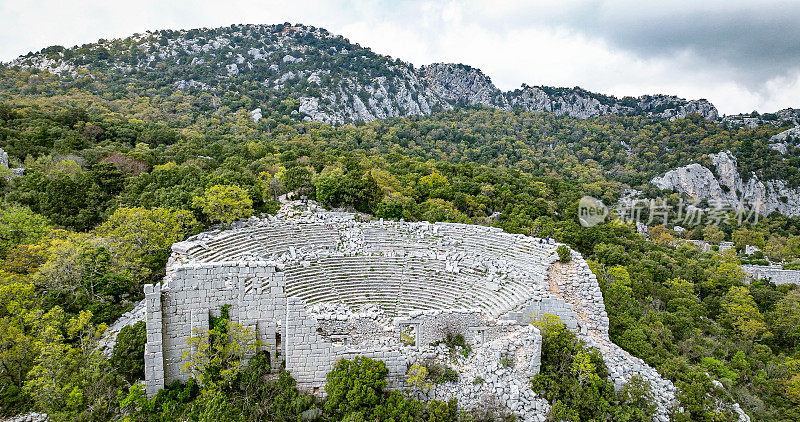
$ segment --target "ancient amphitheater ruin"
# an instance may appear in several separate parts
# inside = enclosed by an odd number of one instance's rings
[[[541,334],[530,322],[543,314],[553,314],[603,354],[613,380],[618,387],[638,373],[652,384],[659,406],[658,420],[668,420],[668,410],[675,400],[675,387],[642,361],[628,354],[609,340],[607,316],[598,282],[580,255],[575,252],[570,264],[557,263],[556,244],[542,239],[506,233],[496,228],[451,223],[403,222],[377,220],[355,214],[324,211],[311,204],[288,203],[277,216],[240,222],[230,230],[206,232],[174,245],[164,282],[145,286],[147,341],[145,355],[147,392],[152,395],[167,383],[189,377],[182,369],[192,333],[208,329],[210,316],[219,316],[223,305],[230,305],[230,319],[253,330],[265,349],[280,357],[303,390],[323,395],[326,374],[338,359],[365,356],[383,360],[389,370],[389,387],[405,388],[408,367],[426,360],[444,360],[460,373],[458,381],[438,385],[429,395],[441,399],[456,397],[463,408],[470,409],[492,401],[528,421],[544,421],[550,405],[530,389],[530,379],[540,370]],[[441,345],[434,345],[448,333],[461,333],[473,349],[468,356],[455,358]]]

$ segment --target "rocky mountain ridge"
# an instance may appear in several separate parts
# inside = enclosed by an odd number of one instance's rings
[[[762,181],[754,174],[745,182],[738,170],[736,158],[728,151],[723,151],[709,156],[714,166],[714,171],[702,165],[695,163],[672,170],[659,177],[653,178],[650,183],[661,189],[675,191],[700,201],[705,201],[710,207],[736,209],[741,206],[746,210],[752,209],[763,215],[768,215],[774,211],[789,216],[800,216],[800,189],[789,187],[784,180],[772,180]]]
[[[165,95],[174,90],[209,94],[215,97],[212,105],[222,104],[252,110],[288,100],[295,118],[337,124],[402,116],[423,115],[457,106],[487,106],[505,110],[542,111],[579,118],[590,118],[605,115],[639,115],[662,119],[678,119],[694,113],[712,121],[719,118],[716,108],[706,100],[689,100],[667,95],[649,95],[620,98],[594,93],[578,88],[559,88],[525,85],[514,91],[502,92],[478,69],[460,64],[436,63],[418,68],[409,63],[378,54],[323,29],[310,26],[282,24],[278,25],[234,25],[222,28],[148,32],[123,39],[106,40],[71,48],[54,46],[18,58],[4,66],[27,71],[55,73],[68,82],[90,77],[125,86],[132,84],[142,90],[155,87]]]
[[[800,125],[800,109],[786,108],[773,113],[762,113],[755,112],[731,115],[722,117],[722,122],[728,126],[737,127],[743,126],[753,128],[763,125],[769,125],[777,127],[792,126],[796,126]]]

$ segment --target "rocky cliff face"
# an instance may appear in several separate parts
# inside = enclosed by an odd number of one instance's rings
[[[671,120],[683,118],[694,112],[709,120],[716,120],[719,116],[716,108],[706,100],[697,100],[689,101],[674,96],[660,95],[646,95],[635,98],[628,97],[620,99],[614,97],[590,92],[577,87],[573,89],[523,85],[520,89],[503,93],[478,69],[459,64],[437,63],[420,68],[421,77],[435,94],[451,104],[482,105],[499,108],[505,110],[518,109],[526,111],[551,112],[576,118],[591,118],[611,114],[632,116],[639,115]]]
[[[651,183],[661,189],[673,190],[698,200],[704,200],[712,207],[736,208],[741,204],[745,204],[746,210],[752,207],[761,214],[767,215],[775,211],[788,216],[800,216],[800,189],[791,188],[782,180],[761,181],[754,175],[745,183],[737,169],[737,159],[728,151],[710,155],[715,172],[699,164],[692,164],[672,170],[662,176],[652,179]]]
[[[753,128],[762,125],[770,125],[778,127],[787,126],[795,126],[800,125],[800,109],[786,108],[773,113],[767,113],[761,114],[756,112],[726,116],[722,118],[723,123],[731,127],[738,127],[743,126]]]
[[[771,148],[778,151],[782,154],[786,155],[791,147],[797,147],[800,143],[800,126],[796,126],[796,127],[789,129],[772,136],[769,140]]]
[[[523,86],[523,88],[506,94],[508,101],[512,106],[531,111],[546,111],[578,118],[589,118],[612,114],[629,116],[640,115],[656,118],[671,120],[684,118],[691,114],[695,113],[709,120],[716,120],[718,116],[718,111],[711,103],[703,99],[690,101],[673,96],[661,95],[646,95],[635,98],[627,97],[620,99],[590,92],[579,88],[567,89],[560,88]]]
[[[317,87],[319,95],[304,95],[299,97],[299,112],[308,120],[336,124],[358,121],[369,121],[393,117],[430,114],[435,108],[448,109],[453,107],[446,101],[432,93],[409,67],[392,69],[397,75],[376,77],[370,84],[361,84],[357,78],[347,77],[331,85],[321,84],[316,78],[313,82]],[[304,73],[297,76],[302,79]]]
[[[145,90],[155,88],[167,95],[174,90],[211,94],[214,106],[245,103],[248,111],[258,108],[269,110],[267,99],[293,104],[295,118],[336,124],[393,117],[426,114],[463,105],[550,112],[577,118],[590,118],[609,114],[645,116],[675,120],[694,112],[712,121],[718,118],[717,110],[706,100],[688,101],[677,97],[664,95],[618,98],[594,93],[578,88],[535,87],[524,85],[518,90],[502,92],[478,69],[459,64],[436,63],[416,69],[411,64],[378,54],[322,29],[309,26],[283,24],[279,25],[234,25],[222,28],[148,32],[123,39],[107,40],[68,49],[58,46],[49,47],[37,53],[20,57],[7,65],[13,68],[44,71],[60,75],[70,83],[88,76],[106,83]]]
[[[426,66],[422,66],[419,70],[419,74],[433,93],[443,99],[453,104],[476,105],[485,105],[508,109],[508,104],[503,93],[492,82],[490,78],[477,69],[461,64],[436,63]]]

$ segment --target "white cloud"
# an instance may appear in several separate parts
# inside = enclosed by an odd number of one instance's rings
[[[477,0],[455,1],[386,1],[346,0],[287,2],[243,0],[207,1],[120,0],[116,1],[83,0],[66,3],[61,0],[43,0],[32,2],[0,0],[0,60],[7,61],[19,55],[54,44],[69,46],[156,29],[225,26],[234,23],[280,23],[286,21],[320,26],[380,53],[403,59],[419,65],[440,61],[464,63],[481,69],[502,89],[514,89],[525,83],[532,85],[579,86],[598,92],[620,96],[662,93],[710,100],[724,113],[748,112],[752,110],[771,111],[800,104],[800,72],[767,75],[760,83],[747,82],[741,75],[748,69],[730,62],[737,52],[724,45],[719,46],[720,53],[700,52],[692,40],[674,46],[668,28],[662,28],[649,39],[653,46],[631,43],[645,28],[635,27],[667,19],[681,21],[676,15],[685,16],[689,22],[697,16],[716,13],[724,7],[727,13],[750,13],[752,6],[750,2],[646,2],[623,1],[579,0],[527,2],[523,1],[486,2]],[[786,2],[771,1],[757,6],[767,10],[757,16],[761,19],[774,9],[786,10]],[[722,38],[730,32],[744,28],[716,28]],[[725,15],[719,22],[735,22],[739,15]],[[614,23],[621,27],[613,30],[592,22]],[[779,43],[773,46],[778,52],[782,47]]]

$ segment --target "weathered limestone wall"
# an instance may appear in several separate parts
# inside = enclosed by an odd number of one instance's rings
[[[417,346],[422,347],[433,344],[446,338],[448,334],[455,335],[460,333],[468,344],[475,345],[491,341],[520,329],[516,321],[509,320],[487,321],[480,309],[453,309],[451,310],[437,310],[413,311],[408,317],[396,319],[396,323],[400,325],[414,325],[418,331],[417,340]]]
[[[297,298],[287,298],[285,354],[286,368],[296,380],[299,388],[316,393],[323,393],[327,374],[339,359],[352,359],[358,356],[362,356],[384,361],[389,372],[387,379],[390,388],[402,388],[404,383],[406,370],[406,358],[398,347],[362,346],[349,346],[341,344],[336,344],[325,339],[317,332],[317,320],[305,311],[305,302]]]
[[[176,379],[185,380],[190,376],[183,369],[184,353],[190,351],[188,341],[190,337],[205,333],[209,328],[209,315],[219,316],[222,305],[230,305],[230,320],[255,330],[258,339],[271,351],[276,350],[276,333],[280,333],[282,321],[285,317],[285,297],[283,293],[284,274],[263,261],[235,262],[188,264],[175,268],[161,286],[146,286],[148,342],[145,358],[146,362],[148,391],[162,389],[165,383]]]
[[[755,279],[768,280],[777,285],[791,283],[796,284],[800,284],[800,270],[784,270],[780,265],[770,266],[748,265],[742,265],[742,269],[748,274]]]
[[[163,333],[162,307],[160,286],[148,284],[144,286],[145,296],[146,316],[145,316],[147,336],[147,340],[144,353],[145,369],[146,391],[149,396],[155,395],[165,384],[164,372]]]
[[[551,405],[531,389],[530,380],[540,372],[542,339],[539,329],[529,325],[511,325],[514,331],[474,346],[472,354],[463,358],[458,356],[454,362],[451,354],[441,346],[431,351],[430,347],[420,349],[417,353],[419,360],[432,358],[449,366],[453,365],[460,375],[458,382],[435,385],[429,397],[445,401],[456,397],[460,408],[471,411],[495,407],[511,411],[522,421],[545,422]]]
[[[554,315],[558,316],[568,329],[581,333],[586,333],[586,327],[582,325],[574,309],[572,304],[566,302],[562,299],[555,296],[549,296],[538,299],[533,299],[527,302],[508,315],[521,323],[528,323],[536,321],[546,314]]]

